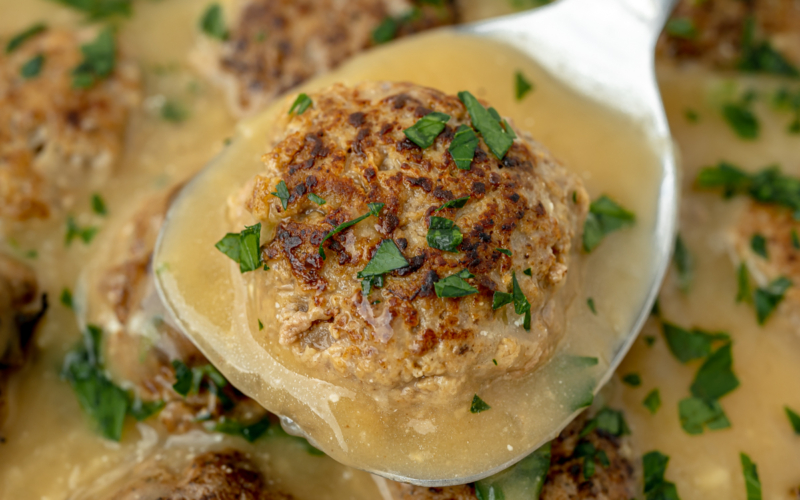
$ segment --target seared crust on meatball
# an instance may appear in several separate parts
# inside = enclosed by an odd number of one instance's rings
[[[280,324],[279,341],[310,367],[339,379],[355,379],[374,388],[405,390],[404,398],[420,392],[455,392],[504,375],[527,373],[546,360],[560,335],[558,292],[565,282],[574,238],[578,237],[589,199],[580,181],[530,138],[517,139],[501,161],[481,141],[469,170],[458,169],[448,151],[456,128],[471,121],[459,98],[408,83],[365,83],[353,88],[337,85],[312,95],[314,105],[299,116],[287,115],[278,143],[264,158],[267,169],[245,188],[245,207],[265,226],[263,253],[272,270],[253,272],[265,305],[273,308]],[[385,275],[383,287],[364,295],[358,276],[382,244],[394,244],[409,264]],[[452,117],[431,147],[423,150],[405,136],[403,131],[434,110]],[[531,305],[532,329],[527,333],[512,306],[492,310],[493,292],[511,290],[513,272]],[[432,215],[455,221],[464,239],[453,252],[431,248],[425,239]],[[467,280],[479,292],[462,298],[438,298],[434,284],[463,270],[475,275]],[[335,227],[369,212],[368,203],[384,203],[380,214],[322,240]],[[274,194],[283,181],[290,193],[286,210]],[[446,202],[469,196],[464,208],[441,208]],[[308,196],[313,193],[326,201],[320,206]],[[320,256],[320,244],[328,258]]]
[[[428,2],[419,0],[245,0],[229,37],[217,54],[213,51],[204,52],[199,67],[225,88],[234,109],[241,113],[248,113],[259,110],[283,93],[313,76],[324,73],[336,67],[350,57],[374,44],[373,33],[385,21],[394,27],[394,36],[398,37],[454,22],[456,18],[454,1]]]
[[[291,500],[291,496],[276,491],[268,485],[259,469],[248,456],[238,450],[225,450],[217,452],[206,452],[196,457],[180,472],[174,472],[168,467],[146,463],[133,472],[133,478],[129,480],[125,486],[109,495],[107,499],[122,500]]]
[[[542,500],[627,500],[636,497],[640,489],[633,462],[624,439],[595,429],[582,438],[580,435],[588,420],[584,417],[579,417],[574,421],[552,442],[551,465],[540,496]],[[473,500],[477,499],[473,485],[462,485],[439,488],[430,488],[388,481],[395,500]],[[602,450],[608,458],[609,466],[597,465],[593,474],[588,479],[584,477],[583,468],[584,457],[575,457],[575,448],[581,441],[591,443],[598,452]]]
[[[137,69],[129,62],[118,59],[113,74],[87,89],[74,89],[72,72],[83,60],[81,46],[93,41],[93,31],[75,32],[53,28],[35,36],[10,53],[0,52],[0,218],[19,220],[47,217],[52,211],[72,204],[71,194],[74,189],[87,184],[97,184],[111,169],[120,153],[128,113],[138,98],[140,87]],[[44,58],[39,75],[26,79],[21,73],[22,66],[40,54]]]
[[[743,56],[746,23],[752,22],[754,42],[759,43],[766,41],[795,67],[800,67],[800,6],[795,0],[760,0],[756,1],[728,0],[682,0],[672,15],[672,19],[683,23],[683,29],[666,29],[658,45],[660,55],[679,60],[697,60],[717,68],[732,69],[738,67]]]

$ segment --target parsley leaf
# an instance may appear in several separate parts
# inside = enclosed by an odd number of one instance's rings
[[[397,20],[391,16],[387,16],[383,20],[372,32],[372,39],[375,44],[382,44],[390,41],[394,39],[399,28]]]
[[[722,116],[728,124],[740,138],[748,140],[756,139],[760,133],[760,124],[757,118],[750,108],[748,104],[743,103],[728,103],[723,105],[722,110]]]
[[[465,269],[457,273],[449,276],[434,283],[434,287],[437,297],[442,298],[454,298],[466,296],[473,294],[478,293],[478,290],[470,285],[466,280],[475,276]]]
[[[765,287],[756,289],[753,295],[753,300],[759,325],[763,325],[772,313],[784,299],[786,291],[794,284],[788,278],[784,277],[779,277],[771,282]]]
[[[531,277],[532,277],[532,269],[530,268],[528,268],[523,271],[523,274],[528,276]]]
[[[590,297],[590,298],[587,299],[587,305],[592,313],[595,315],[597,315],[594,299]]]
[[[226,40],[228,37],[228,32],[226,28],[221,5],[218,3],[214,3],[208,6],[201,17],[199,25],[202,32],[208,36],[220,40]]]
[[[132,11],[132,0],[54,0],[64,5],[83,12],[89,21],[96,21],[115,16],[131,17]]]
[[[800,214],[800,179],[783,175],[777,166],[771,166],[753,174],[746,173],[738,167],[723,161],[716,166],[702,169],[697,178],[698,186],[704,188],[722,188],[724,196],[729,197],[735,194],[746,194],[756,201],[767,204],[771,204],[788,207],[793,211],[796,219]]]
[[[464,239],[459,227],[452,221],[443,217],[430,216],[430,226],[426,238],[429,247],[449,252],[457,252],[459,246]]]
[[[765,259],[768,259],[767,242],[766,238],[760,234],[754,234],[751,239],[750,245],[752,250],[758,255]]]
[[[475,394],[471,403],[470,412],[474,414],[482,412],[492,408],[486,403],[476,394]]]
[[[660,393],[658,388],[655,388],[648,393],[643,401],[643,405],[648,409],[651,414],[655,414],[657,412],[661,405]]]
[[[521,101],[527,93],[534,89],[532,83],[527,80],[520,70],[515,73],[515,96],[517,101]]]
[[[230,435],[239,436],[251,443],[255,442],[259,438],[269,429],[271,423],[268,416],[266,416],[260,420],[250,424],[244,424],[240,422],[223,417],[213,428],[214,431]]]
[[[191,369],[182,361],[178,359],[172,360],[172,365],[175,371],[176,382],[172,386],[175,392],[183,396],[187,396],[192,388],[193,376]]]
[[[699,329],[687,330],[667,322],[663,322],[663,332],[669,348],[675,357],[682,363],[686,363],[694,359],[700,359],[708,357],[711,353],[712,345],[713,341],[730,341],[730,336],[724,333],[708,333]]]
[[[689,40],[694,39],[697,35],[697,30],[692,19],[690,18],[676,17],[669,20],[666,25],[665,28],[666,33],[674,37]]]
[[[669,461],[669,457],[657,451],[653,451],[643,455],[644,483],[644,491],[646,500],[679,500],[677,489],[674,483],[665,480],[665,472]]]
[[[368,213],[350,221],[345,222],[335,227],[329,232],[325,236],[319,246],[319,255],[324,259],[326,258],[323,247],[324,243],[334,235],[362,221],[371,216],[375,216],[378,217],[385,204],[383,203],[368,203]]]
[[[287,185],[282,179],[276,186],[276,192],[270,192],[271,195],[278,197],[281,201],[282,208],[285,210],[287,209],[290,196]]]
[[[68,248],[74,239],[78,238],[83,241],[83,243],[89,245],[99,230],[98,228],[92,226],[88,226],[84,228],[79,227],[73,217],[69,216],[67,219],[67,231],[65,237],[65,243]]]
[[[166,406],[164,401],[143,401],[138,397],[134,397],[129,406],[128,413],[138,421],[144,421],[157,413]]]
[[[745,72],[766,73],[794,77],[800,76],[800,71],[787,60],[781,53],[777,51],[766,41],[755,41],[755,20],[752,16],[745,20],[743,28],[742,43],[742,55],[737,65],[740,70]]]
[[[526,331],[529,331],[531,326],[531,313],[530,311],[531,305],[522,291],[517,280],[515,272],[512,272],[512,292],[508,293],[495,291],[493,297],[493,303],[492,308],[495,310],[507,304],[514,303],[515,313],[520,315],[524,315],[524,319],[523,326]]]
[[[635,373],[630,373],[623,376],[622,379],[623,382],[632,387],[637,387],[641,385],[641,378],[639,374]]]
[[[784,407],[785,412],[789,420],[793,430],[796,435],[800,435],[800,415],[799,415],[787,406]]]
[[[635,215],[631,212],[625,209],[607,196],[603,195],[598,199],[591,203],[589,212],[584,224],[583,243],[583,248],[586,253],[593,251],[602,241],[607,235],[635,222]]]
[[[455,209],[461,208],[465,206],[470,197],[468,196],[463,197],[452,200],[446,202],[441,206],[434,211],[437,212],[449,208],[457,208]]]
[[[168,122],[175,123],[182,123],[188,118],[189,114],[186,108],[178,102],[173,100],[167,100],[161,108],[160,113],[161,118]]]
[[[376,275],[378,276],[373,276],[363,279],[361,283],[362,293],[363,296],[369,296],[373,288],[382,288],[384,284],[384,275]]]
[[[436,112],[431,112],[421,118],[412,126],[404,130],[404,135],[410,140],[423,149],[430,147],[438,136],[444,129],[451,116],[444,113]]]
[[[762,500],[762,490],[761,483],[759,478],[756,464],[752,462],[752,461],[748,455],[744,453],[740,453],[740,459],[746,487],[747,500]]]
[[[261,320],[259,318],[258,320],[258,327],[259,331],[260,331],[264,329],[264,326]]]
[[[509,293],[495,291],[493,296],[493,300],[492,309],[495,310],[500,308],[508,304],[513,303],[513,294]]]
[[[108,212],[107,213],[107,208],[105,203],[103,199],[98,193],[94,193],[91,198],[92,211],[96,214],[102,216],[106,216]]]
[[[110,76],[115,69],[116,61],[116,44],[112,28],[105,28],[98,35],[94,41],[82,46],[83,61],[72,71],[72,87],[80,89],[88,89],[100,81]]]
[[[512,497],[509,493],[520,495],[519,498],[538,499],[550,469],[551,455],[551,444],[547,443],[510,468],[484,479],[475,482],[475,495],[480,500],[499,500]]]
[[[73,297],[71,292],[68,288],[64,288],[60,296],[60,300],[61,304],[70,309],[74,309],[74,304]]]
[[[752,301],[752,294],[751,290],[748,270],[745,264],[741,263],[738,268],[737,273],[737,291],[736,302],[748,302]]]
[[[473,126],[480,132],[489,148],[497,158],[502,160],[513,143],[513,139],[506,132],[501,125],[499,119],[495,118],[472,94],[466,91],[458,92],[458,97],[465,106],[470,115]]]
[[[457,167],[462,170],[469,170],[479,143],[478,136],[471,127],[462,124],[457,129],[448,150]]]
[[[691,386],[691,392],[696,397],[707,400],[716,400],[727,394],[735,389],[739,386],[739,381],[732,369],[732,352],[730,343],[726,343],[708,357],[698,371]]]
[[[14,36],[10,39],[5,48],[5,52],[8,54],[14,51],[23,45],[26,41],[47,30],[47,26],[42,23],[37,23]]]
[[[290,108],[288,114],[297,116],[303,114],[307,109],[313,105],[312,99],[305,93],[300,93],[297,97]]]
[[[326,204],[326,200],[317,195],[313,193],[309,193],[308,195],[308,199],[320,206]]]
[[[382,275],[391,271],[409,266],[408,262],[404,257],[395,243],[392,239],[386,239],[381,242],[372,258],[362,271],[357,274],[358,279],[368,278]]]
[[[693,277],[693,259],[691,254],[679,234],[676,238],[673,256],[673,260],[677,273],[678,288],[684,293],[687,293],[690,289]]]
[[[586,422],[584,427],[579,434],[579,438],[585,437],[595,430],[599,431],[619,437],[630,434],[630,430],[622,412],[604,406],[593,418]]]
[[[695,397],[691,397],[683,399],[679,403],[679,414],[681,425],[685,432],[691,435],[696,435],[704,433],[704,426],[711,430],[717,430],[731,427],[730,423],[718,401],[714,400],[707,400]]]
[[[214,246],[220,251],[239,264],[240,272],[243,273],[255,270],[261,266],[263,262],[260,250],[260,244],[261,222],[251,226],[247,226],[239,233],[228,233]]]
[[[496,251],[500,253],[510,257],[513,255],[511,251],[507,249],[501,248],[495,248]]]
[[[33,57],[23,64],[20,70],[20,75],[25,79],[31,79],[37,77],[40,73],[45,61],[45,55],[40,53]]]

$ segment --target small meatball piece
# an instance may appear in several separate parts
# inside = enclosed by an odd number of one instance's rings
[[[283,347],[324,376],[337,381],[350,380],[364,390],[388,391],[402,398],[452,396],[463,390],[471,396],[482,383],[507,375],[529,373],[548,358],[562,331],[558,292],[566,280],[574,241],[581,230],[589,199],[580,181],[532,139],[517,138],[501,162],[481,141],[469,170],[458,170],[448,150],[456,128],[471,121],[465,107],[457,97],[413,84],[382,82],[348,87],[337,85],[312,95],[313,106],[298,116],[288,116],[278,143],[264,158],[267,169],[243,189],[244,205],[267,230],[263,252],[271,270],[245,274],[257,283],[257,300],[276,314],[279,331],[272,330]],[[368,289],[357,277],[383,244],[400,252],[408,265],[385,274],[382,282]],[[424,150],[406,138],[403,131],[434,110],[452,117],[432,146]],[[513,272],[531,305],[532,329],[526,332],[513,306],[493,310],[493,292],[511,290]],[[450,251],[430,247],[426,238],[433,215],[455,222],[464,240]],[[476,293],[458,298],[438,298],[435,283],[465,270]],[[384,204],[378,217],[371,216],[323,241],[325,235],[339,225],[368,213],[372,203]],[[282,181],[288,189],[287,209],[273,193]],[[436,210],[449,201],[469,197],[464,207]],[[327,200],[322,206],[314,202],[309,192]],[[236,227],[253,224],[243,219]]]
[[[758,44],[766,41],[795,67],[800,67],[800,5],[792,0],[751,1],[731,0],[682,0],[672,15],[673,20],[689,21],[693,32],[683,33],[666,30],[658,44],[658,51],[661,56],[681,61],[698,61],[720,69],[733,69],[738,67],[744,53],[746,23],[752,19],[754,43]]]
[[[434,2],[419,0],[244,0],[229,38],[221,48],[209,46],[199,52],[197,58],[200,69],[222,85],[227,92],[233,109],[242,115],[257,111],[285,92],[312,77],[331,70],[352,56],[374,44],[373,32],[389,19],[394,20],[394,38],[455,22],[456,8],[453,0]]]
[[[587,422],[586,416],[575,419],[552,443],[551,465],[540,496],[540,500],[628,500],[637,496],[640,488],[626,440],[595,429],[582,439],[579,435]],[[388,481],[394,500],[477,500],[473,485],[465,485],[437,488],[429,488]],[[593,475],[588,479],[584,478],[582,465],[584,459],[574,456],[575,448],[581,440],[590,442],[597,451],[604,451],[609,460],[609,466],[605,467],[598,464]]]
[[[128,480],[126,485],[105,498],[119,500],[291,500],[291,496],[275,491],[270,487],[255,463],[245,454],[236,450],[226,450],[217,452],[206,452],[196,457],[180,472],[173,472],[167,465],[146,463],[133,472],[133,478]]]
[[[97,186],[111,170],[120,154],[128,114],[138,101],[140,89],[138,70],[131,62],[117,58],[113,74],[85,89],[74,88],[72,72],[83,60],[81,46],[94,42],[96,34],[93,30],[74,32],[58,28],[51,28],[33,37],[11,52],[0,51],[0,219],[16,221],[48,217],[51,212],[70,206],[73,202],[73,190],[89,185]],[[38,75],[26,78],[21,73],[21,67],[34,58],[43,56],[43,62]]]

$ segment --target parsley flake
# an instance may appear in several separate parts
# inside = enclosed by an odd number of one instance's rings
[[[635,373],[630,373],[622,376],[622,381],[626,384],[632,387],[637,387],[641,385],[641,378],[639,374]]]
[[[583,244],[584,251],[588,253],[594,250],[602,241],[607,235],[624,227],[634,224],[635,220],[635,215],[621,206],[610,198],[604,195],[598,199],[591,203],[588,215],[584,223]]]
[[[326,204],[326,200],[317,195],[313,193],[309,193],[308,195],[308,199],[320,206]]]
[[[756,289],[753,295],[753,301],[756,311],[757,320],[759,325],[763,325],[772,313],[784,299],[786,291],[794,284],[786,277],[779,277],[771,282],[765,287]]]
[[[781,53],[777,51],[766,41],[759,41],[755,40],[755,20],[752,16],[745,20],[742,38],[742,54],[737,66],[742,72],[764,73],[794,77],[800,76],[800,71],[785,58]]]
[[[711,354],[712,346],[714,341],[730,341],[730,335],[723,333],[710,333],[697,329],[690,331],[667,322],[662,322],[663,332],[669,348],[673,355],[683,364],[695,359],[702,359],[707,357]]]
[[[462,124],[457,129],[448,150],[457,167],[462,170],[469,170],[479,143],[478,136],[471,127]]]
[[[597,315],[594,299],[590,297],[590,298],[587,299],[587,305],[592,313],[595,315]]]
[[[747,500],[762,500],[762,490],[761,483],[759,478],[756,464],[752,462],[752,461],[748,455],[744,453],[740,453],[740,459],[746,487]]]
[[[665,27],[665,31],[670,35],[674,37],[689,40],[694,39],[697,35],[697,30],[692,19],[681,17],[675,17],[668,21]]]
[[[465,269],[449,276],[434,283],[434,287],[437,297],[442,298],[453,298],[462,297],[478,293],[478,290],[469,284],[466,280],[475,276]]]
[[[648,409],[651,414],[655,414],[657,412],[661,405],[660,393],[658,388],[655,388],[648,393],[643,401],[643,405]]]
[[[372,32],[372,39],[374,44],[382,44],[390,41],[394,39],[399,28],[397,20],[391,16],[387,16],[382,21]]]
[[[697,185],[702,188],[721,188],[725,197],[729,197],[736,194],[746,194],[756,201],[763,203],[787,207],[793,211],[795,218],[800,218],[800,179],[783,175],[777,166],[771,166],[753,174],[749,174],[738,167],[722,160],[716,166],[703,168],[697,176]]]
[[[686,109],[684,115],[687,121],[691,123],[697,123],[699,120],[699,114],[694,110],[690,109]]]
[[[503,254],[510,257],[513,255],[511,251],[507,249],[501,248],[495,248],[495,250],[502,254]]]
[[[618,437],[630,434],[630,430],[622,412],[604,406],[592,419],[587,421],[584,427],[579,434],[579,438],[585,437],[595,430],[598,430]]]
[[[410,264],[403,256],[396,244],[392,239],[386,239],[381,242],[372,258],[362,271],[357,274],[357,278],[361,279],[379,276],[400,268],[406,267]]]
[[[515,96],[517,101],[521,101],[525,96],[528,93],[534,88],[532,83],[525,78],[521,71],[517,71],[515,74]]]
[[[290,108],[288,114],[298,116],[304,113],[307,109],[313,105],[312,99],[305,93],[300,93],[297,97]]]
[[[682,427],[687,434],[694,435],[702,434],[705,426],[710,430],[728,429],[731,425],[718,401],[714,400],[707,400],[695,397],[690,397],[684,399],[679,402],[679,416]]]
[[[531,326],[531,305],[522,291],[517,280],[515,272],[512,272],[512,293],[494,291],[492,308],[495,310],[508,304],[514,303],[515,313],[520,315],[524,315],[523,326],[526,331],[529,331]]]
[[[183,396],[188,395],[192,387],[193,377],[191,369],[182,361],[178,359],[172,360],[172,365],[175,371],[176,382],[172,386],[175,392]]]
[[[168,122],[175,123],[182,123],[188,118],[189,114],[188,110],[179,102],[172,100],[167,100],[161,108],[160,113],[161,118]]]
[[[444,129],[451,116],[440,112],[431,112],[421,118],[412,126],[404,130],[404,135],[410,140],[423,149],[429,148],[434,142],[436,138]]]
[[[732,369],[732,355],[731,344],[727,343],[719,348],[706,359],[698,371],[691,386],[691,391],[694,396],[706,400],[717,400],[735,389],[739,386],[739,381]]]
[[[518,498],[510,496],[520,494],[519,498],[538,499],[550,469],[551,457],[551,444],[547,443],[511,467],[487,478],[475,482],[475,496],[482,500],[496,500]]]
[[[240,272],[243,273],[256,270],[263,264],[260,248],[260,244],[261,222],[251,226],[247,226],[239,233],[227,233],[220,241],[215,244],[215,247],[235,262],[239,264]]]
[[[800,415],[792,410],[788,406],[784,406],[785,412],[793,430],[796,435],[800,435]]]
[[[752,111],[747,103],[742,102],[740,103],[727,103],[722,106],[722,116],[728,124],[739,137],[746,140],[753,140],[759,137],[760,131],[760,124],[758,119]]]
[[[492,152],[498,159],[502,160],[513,143],[513,139],[501,126],[499,118],[495,118],[492,113],[488,110],[470,93],[466,91],[458,92],[458,97],[465,106],[470,115],[473,126],[481,133],[485,142]]]
[[[239,436],[252,443],[264,435],[270,426],[269,416],[262,417],[262,419],[250,424],[246,424],[224,417],[213,427],[213,431],[235,436]]]
[[[763,235],[759,234],[754,234],[751,239],[750,244],[752,250],[758,255],[765,259],[768,259],[767,240]]]
[[[693,258],[691,254],[679,234],[676,238],[673,256],[673,260],[677,273],[678,288],[684,293],[689,292],[693,278]]]
[[[228,38],[228,31],[225,24],[222,8],[219,3],[213,3],[208,6],[201,17],[199,25],[202,32],[208,36],[223,41]]]
[[[472,401],[470,408],[470,412],[474,414],[480,413],[487,410],[491,409],[491,406],[485,402],[476,394],[475,394]]]
[[[76,238],[80,239],[83,243],[89,245],[99,230],[97,227],[89,226],[81,228],[72,216],[67,217],[67,231],[65,237],[65,243],[67,247],[71,246],[72,241]]]
[[[23,64],[20,70],[20,75],[25,79],[31,79],[37,77],[40,73],[45,61],[45,55],[40,53],[33,57]]]
[[[751,290],[748,270],[745,264],[741,263],[738,268],[737,273],[737,291],[736,302],[752,302],[752,294]]]
[[[644,491],[646,500],[679,500],[677,489],[674,483],[665,480],[665,472],[669,461],[669,457],[657,451],[651,451],[643,456],[644,486]]]
[[[368,213],[350,221],[345,222],[335,227],[329,232],[325,236],[319,246],[319,255],[325,260],[326,256],[323,247],[324,243],[334,235],[362,221],[371,216],[375,216],[378,217],[385,204],[383,203],[367,203]]]
[[[84,13],[89,21],[96,21],[116,16],[129,17],[132,13],[132,0],[55,0],[56,2],[80,11]]]
[[[460,229],[453,221],[442,217],[430,216],[430,226],[426,238],[429,247],[449,252],[457,252],[459,246],[463,240],[463,235]]]
[[[532,269],[530,268],[528,268],[523,271],[523,274],[528,276],[531,277],[532,277]]]
[[[264,326],[261,320],[259,318],[258,321],[258,325],[259,331],[263,330]]]
[[[434,211],[437,212],[445,209],[452,208],[457,208],[455,209],[463,208],[466,204],[470,197],[468,196],[463,197],[452,200],[446,202]]]
[[[102,216],[106,216],[108,213],[106,205],[103,199],[99,194],[96,193],[92,195],[91,200],[92,211],[96,214]]]
[[[82,46],[81,51],[83,55],[83,60],[72,72],[72,87],[80,89],[87,89],[93,86],[101,80],[109,77],[115,69],[116,61],[116,44],[112,28],[105,28],[98,35],[94,41]]]
[[[282,179],[276,186],[276,192],[270,192],[271,195],[278,197],[281,201],[282,208],[285,210],[287,209],[290,196],[287,185]]]
[[[8,54],[16,50],[23,45],[26,41],[47,30],[47,26],[42,23],[37,23],[14,36],[10,39],[5,48],[5,52]]]
[[[74,304],[73,297],[71,292],[68,288],[64,288],[60,296],[60,300],[61,304],[70,309],[74,309]]]

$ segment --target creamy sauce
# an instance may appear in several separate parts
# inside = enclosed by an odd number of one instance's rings
[[[566,338],[553,362],[532,376],[498,382],[480,391],[493,410],[476,415],[469,413],[469,401],[455,400],[445,404],[402,407],[371,398],[347,386],[326,382],[292,358],[276,343],[257,340],[277,327],[271,315],[261,316],[266,330],[261,333],[239,270],[213,247],[230,228],[226,215],[226,199],[262,168],[258,159],[269,147],[275,113],[285,113],[294,94],[261,116],[239,125],[239,133],[230,147],[202,175],[193,181],[175,204],[155,262],[166,297],[184,328],[228,378],[267,408],[296,422],[322,450],[345,464],[397,477],[432,480],[467,478],[509,462],[544,443],[581,404],[612,359],[641,306],[655,267],[653,231],[660,169],[657,155],[640,128],[559,84],[521,54],[499,43],[445,32],[401,41],[367,54],[301,90],[322,87],[338,81],[346,84],[367,80],[411,81],[453,94],[466,89],[489,102],[552,150],[554,154],[582,177],[593,199],[605,193],[637,213],[636,227],[615,234],[585,260],[585,287],[569,308]],[[522,102],[515,101],[513,83],[517,69],[536,82],[537,90]],[[566,357],[575,355],[599,357],[595,367],[570,367]],[[593,316],[586,305],[586,297],[594,297],[599,315]],[[425,428],[439,431],[420,433],[412,422],[425,422]]]

